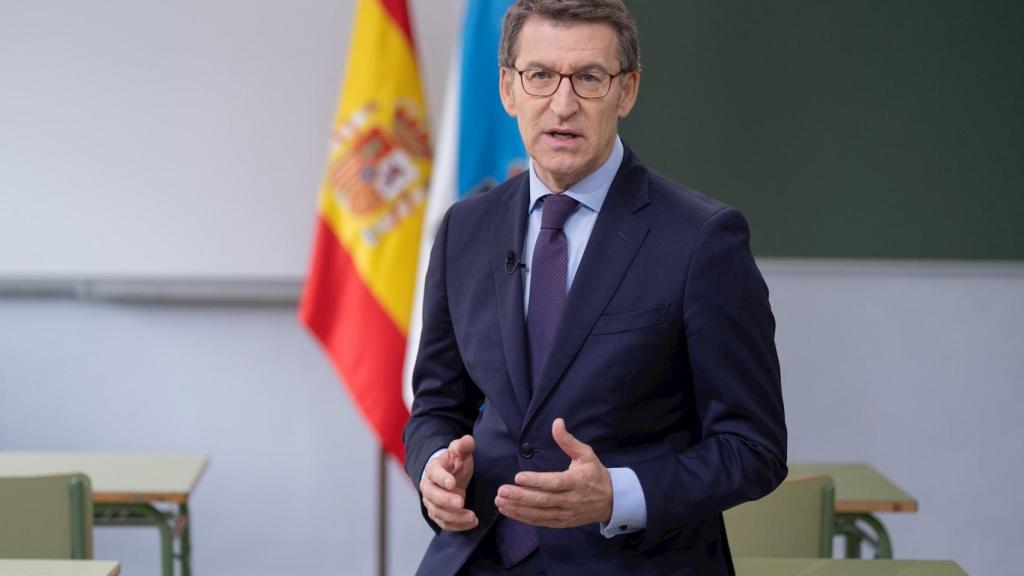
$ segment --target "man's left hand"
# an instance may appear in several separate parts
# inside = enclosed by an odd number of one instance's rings
[[[503,485],[499,488],[495,502],[500,512],[506,516],[531,525],[556,528],[570,528],[593,523],[610,521],[612,509],[613,493],[610,475],[590,446],[581,442],[569,433],[562,418],[556,418],[552,426],[552,434],[556,444],[572,459],[569,468],[562,472],[519,472],[515,478],[516,485]]]

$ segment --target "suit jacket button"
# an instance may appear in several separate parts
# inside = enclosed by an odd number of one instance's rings
[[[525,442],[520,445],[519,449],[520,455],[524,458],[528,459],[532,458],[535,452],[533,448],[529,442]]]

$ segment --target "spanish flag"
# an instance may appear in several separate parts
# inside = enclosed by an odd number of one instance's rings
[[[411,313],[426,192],[431,168],[431,153],[425,118],[425,105],[418,73],[406,0],[359,0],[341,95],[332,130],[329,157],[318,201],[318,220],[311,263],[299,309],[299,318],[323,345],[338,374],[386,451],[400,461],[403,457],[402,431],[409,414],[402,398],[402,373]]]

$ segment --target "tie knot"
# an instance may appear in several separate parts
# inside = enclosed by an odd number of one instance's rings
[[[562,229],[566,221],[578,205],[578,202],[572,198],[564,194],[548,194],[543,197],[542,212],[542,221],[541,228],[546,229]]]

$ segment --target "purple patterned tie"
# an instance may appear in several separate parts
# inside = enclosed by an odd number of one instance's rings
[[[563,231],[564,223],[577,207],[577,201],[563,194],[549,194],[542,198],[542,222],[535,246],[530,271],[530,292],[527,318],[531,371],[531,388],[537,384],[556,331],[566,299],[568,264],[568,252],[567,239]],[[510,568],[523,560],[539,546],[534,527],[503,516],[495,526],[499,553],[506,568]]]
[[[542,223],[536,242],[530,270],[530,292],[527,318],[532,382],[532,387],[537,384],[548,353],[551,347],[566,299],[568,270],[568,252],[567,239],[563,231],[563,225],[578,205],[577,201],[563,194],[552,194],[543,196]]]

